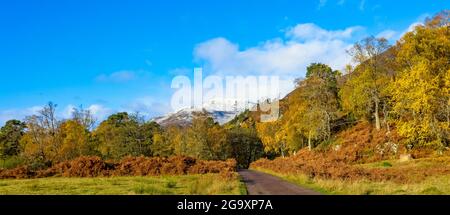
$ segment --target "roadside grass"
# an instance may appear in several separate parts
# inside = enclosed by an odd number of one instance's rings
[[[248,192],[247,187],[242,177],[238,174],[239,184],[240,182],[239,191],[240,195],[248,195]]]
[[[385,181],[377,182],[366,180],[357,180],[351,181],[337,180],[314,178],[310,178],[306,175],[302,174],[288,174],[275,172],[271,170],[259,168],[253,168],[255,170],[274,175],[298,185],[312,189],[323,194],[340,195],[354,194],[357,195],[450,195],[450,175],[432,175],[417,183],[397,183],[390,181]],[[395,160],[364,164],[359,164],[358,166],[370,169],[371,168],[425,168],[437,165],[446,165],[448,158],[441,159],[431,158],[429,159],[421,159],[404,162],[399,162]]]
[[[389,167],[396,168],[425,168],[438,166],[443,165],[450,165],[450,156],[445,156],[447,157],[428,158],[424,158],[418,159],[402,162],[398,160],[385,160],[383,161],[370,163],[354,165],[357,166],[362,167],[370,169],[371,168]]]
[[[231,178],[225,178],[219,174],[206,174],[204,175],[163,176],[141,177],[121,177],[99,178],[63,178],[57,177],[33,179],[8,179],[0,180],[0,194],[5,195],[239,195],[246,194],[245,187],[237,175]]]

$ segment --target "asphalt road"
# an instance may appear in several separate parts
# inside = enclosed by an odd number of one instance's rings
[[[314,191],[309,189],[298,186],[274,176],[268,174],[255,171],[251,170],[240,170],[239,173],[243,179],[247,187],[248,194],[251,195],[320,195],[320,193]]]

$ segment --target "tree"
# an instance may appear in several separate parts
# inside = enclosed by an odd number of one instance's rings
[[[24,151],[23,152],[25,157],[34,162],[51,162],[57,155],[58,148],[61,144],[60,140],[57,135],[57,132],[60,121],[56,117],[56,109],[57,105],[51,102],[50,102],[39,111],[37,115],[33,115],[26,118],[25,123],[26,121],[27,130],[26,134],[23,136],[20,142],[23,147]]]
[[[338,93],[337,78],[341,76],[340,72],[336,70],[333,71],[332,68],[325,64],[319,63],[313,63],[307,67],[306,79],[307,78],[317,78],[323,81],[325,86],[327,90],[334,94],[335,97],[338,98]],[[298,85],[301,80],[298,80],[297,83]]]
[[[308,121],[315,124],[315,126],[308,126],[317,131],[308,131],[308,137],[313,133],[317,133],[318,134],[313,136],[321,136],[325,139],[329,140],[331,136],[332,123],[337,117],[339,109],[339,101],[338,94],[337,79],[340,74],[338,71],[333,71],[329,66],[322,64],[312,64],[307,68],[310,73],[306,80],[298,84],[301,88],[301,99],[307,107],[307,111],[304,115]]]
[[[137,116],[131,116],[125,112],[114,114],[104,121],[94,130],[93,134],[99,143],[99,150],[105,158],[118,159],[128,155],[130,156],[149,155],[151,154],[150,147],[152,137],[145,132],[142,132],[142,126],[146,126]]]
[[[15,156],[19,154],[21,152],[20,141],[25,132],[26,124],[18,120],[10,120],[6,122],[6,123],[0,130],[0,156],[3,160],[4,159],[11,156]]]
[[[353,112],[356,116],[370,119],[370,115],[373,115],[375,122],[375,126],[378,131],[381,127],[380,112],[381,108],[386,102],[386,95],[383,93],[390,80],[389,72],[386,60],[389,59],[382,55],[390,48],[386,39],[380,38],[369,37],[359,42],[358,41],[348,53],[352,56],[354,61],[359,64],[353,73],[351,73],[349,79],[344,85],[340,96],[343,100],[343,108],[349,112]]]
[[[186,155],[200,159],[211,160],[218,160],[227,158],[229,153],[229,149],[227,146],[226,132],[219,124],[214,122],[214,120],[205,113],[199,112],[200,113],[195,113],[192,121],[192,125],[187,129],[186,134],[186,151],[187,151]]]
[[[50,135],[55,136],[57,127],[58,127],[58,121],[56,117],[56,112],[57,104],[55,104],[51,102],[50,102],[39,111],[40,116],[41,126],[48,131]]]
[[[301,80],[297,80],[297,87],[293,93],[289,96],[289,107],[284,113],[279,126],[280,130],[274,135],[278,140],[284,142],[291,152],[295,152],[301,147],[305,145],[305,139],[310,150],[314,147],[315,143],[330,139],[333,126],[333,121],[339,116],[339,104],[337,79],[340,75],[339,71],[334,71],[327,65],[319,63],[313,63],[307,69],[307,74],[305,79]]]
[[[227,137],[228,142],[227,143],[231,148],[231,152],[228,156],[235,159],[241,168],[248,168],[252,162],[256,161],[263,156],[264,152],[263,145],[261,141],[258,137],[256,130],[253,128],[249,128],[237,127],[231,129],[227,131],[228,136]]]
[[[138,154],[142,155],[146,155],[148,156],[152,155],[152,146],[155,142],[162,141],[163,132],[161,127],[160,126],[160,125],[155,122],[141,122],[138,128],[137,139],[137,150]]]
[[[439,14],[430,20],[423,26],[416,27],[414,31],[407,33],[397,44],[398,48],[397,61],[400,65],[401,69],[400,73],[396,81],[392,83],[393,111],[396,116],[395,124],[397,124],[399,133],[407,139],[407,143],[411,146],[432,146],[441,148],[449,144],[450,128],[450,83],[449,79],[450,75],[450,42],[449,15],[448,11]]]
[[[90,134],[86,127],[78,121],[72,120],[68,120],[60,124],[58,131],[58,137],[62,143],[58,148],[56,153],[55,160],[58,161],[70,160],[78,157],[84,155],[91,155],[95,154],[95,147],[90,140]]]
[[[159,130],[153,133],[153,142],[151,146],[151,151],[152,149],[153,156],[161,156],[165,157],[173,155],[186,155],[187,151],[186,146],[184,139],[184,133],[183,129],[176,126],[171,126],[163,130]]]
[[[264,154],[264,148],[263,144],[258,136],[257,128],[257,120],[260,119],[258,111],[252,112],[247,110],[237,116],[232,120],[228,123],[224,125],[227,135],[227,144],[230,151],[229,158],[234,158],[237,162],[239,167],[244,168],[248,168],[251,163],[261,158]]]
[[[72,114],[72,119],[77,122],[88,130],[94,129],[93,128],[96,122],[96,120],[92,114],[90,110],[84,109],[83,108],[81,105],[80,108],[74,108]]]

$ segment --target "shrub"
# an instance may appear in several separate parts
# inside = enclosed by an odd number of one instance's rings
[[[36,172],[32,171],[28,166],[22,166],[12,169],[6,169],[0,170],[0,178],[3,179],[21,179],[26,178],[24,179],[31,178],[32,178],[36,176]]]
[[[107,176],[109,175],[107,166],[105,162],[101,158],[93,156],[92,157],[86,156],[88,157],[80,157],[74,160],[62,162],[48,169],[44,170],[38,172],[38,177],[60,176],[67,177],[90,177]]]
[[[71,161],[62,162],[46,169],[37,170],[28,166],[24,166],[8,170],[0,170],[0,178],[32,178],[51,177],[55,176],[60,177],[88,177],[111,176],[146,176],[169,175],[201,174],[212,173],[218,173],[226,175],[229,173],[235,172],[237,168],[237,164],[235,160],[219,161],[206,161],[198,160],[189,157],[179,156],[167,158],[155,157],[127,157],[118,162],[109,161],[105,163],[101,158],[93,156],[80,157]]]
[[[12,156],[0,161],[0,169],[11,169],[19,166],[24,164],[25,162],[25,160],[19,156]]]

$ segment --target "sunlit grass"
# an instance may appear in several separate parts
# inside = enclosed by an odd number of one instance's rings
[[[391,167],[393,168],[424,168],[433,167],[441,165],[450,165],[450,159],[449,155],[444,157],[430,158],[425,158],[412,160],[404,162],[402,162],[398,160],[387,160],[378,162],[363,164],[355,165],[360,167],[369,168]]]
[[[225,178],[217,174],[207,174],[205,175],[165,176],[153,177],[122,177],[100,178],[52,178],[30,179],[16,179],[0,180],[0,194],[5,195],[16,195],[20,194],[31,195],[41,195],[45,194],[56,195],[147,195],[234,195],[245,194],[245,187],[237,176],[233,178]]]

